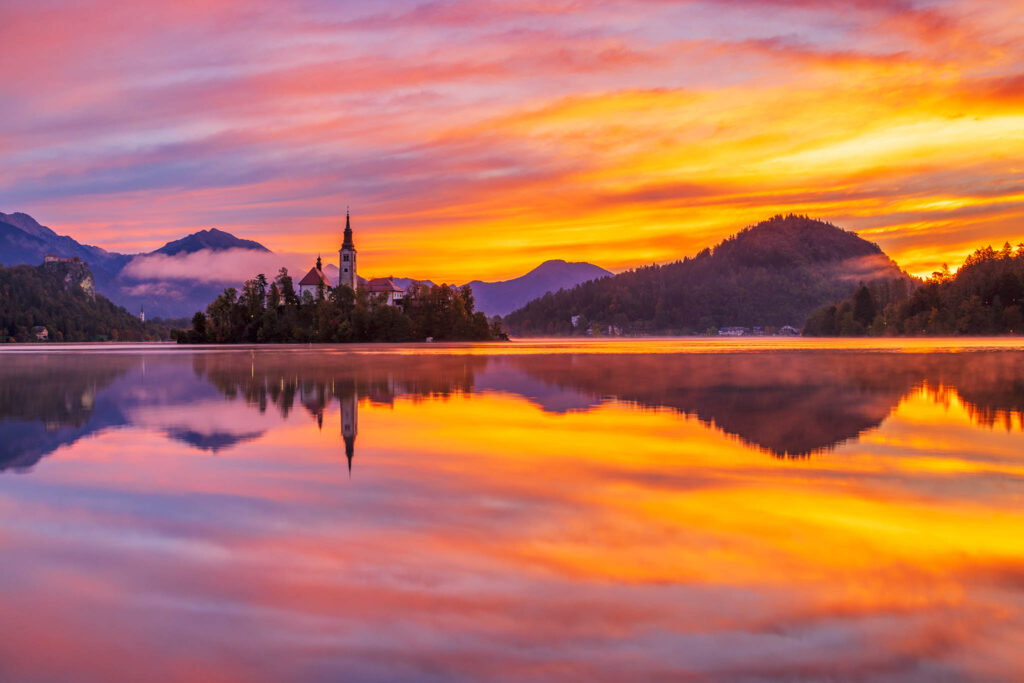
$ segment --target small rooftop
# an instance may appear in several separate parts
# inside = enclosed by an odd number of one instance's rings
[[[322,270],[320,270],[314,267],[299,281],[299,286],[316,286],[322,283],[324,285],[328,287],[332,286],[330,282]]]
[[[395,284],[391,278],[374,278],[367,281],[366,288],[371,293],[383,293],[390,292],[401,293],[405,291],[402,288]]]

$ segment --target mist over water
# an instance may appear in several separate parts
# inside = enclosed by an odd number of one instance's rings
[[[1024,347],[1009,341],[798,342],[658,340],[647,342],[256,348],[97,347],[0,353],[0,532],[5,560],[0,589],[0,680],[388,680],[477,679],[644,680],[680,677],[882,679],[1011,679],[1024,660]]]

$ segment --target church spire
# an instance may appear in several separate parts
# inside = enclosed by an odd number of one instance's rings
[[[349,210],[346,208],[346,224],[344,232],[344,237],[342,247],[342,249],[354,249],[353,236],[352,229],[350,223],[350,217]]]
[[[322,262],[321,257],[318,253],[318,255],[316,263],[316,270],[321,271],[322,269]]]

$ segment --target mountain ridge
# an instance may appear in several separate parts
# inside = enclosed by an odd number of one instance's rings
[[[912,280],[875,244],[830,223],[792,214],[777,216],[744,229],[713,247],[674,263],[642,267],[538,298],[504,317],[511,332],[526,335],[588,334],[596,330],[624,334],[696,334],[726,326],[800,326],[813,309],[849,297],[861,281],[887,278]]]
[[[573,287],[582,283],[613,275],[611,272],[587,262],[570,262],[559,258],[545,261],[520,277],[501,281],[487,282],[479,280],[474,280],[467,283],[472,289],[477,307],[488,315],[505,315],[546,293]]]
[[[192,233],[182,238],[167,243],[162,247],[149,253],[172,256],[182,253],[193,253],[205,249],[212,251],[222,251],[230,249],[245,249],[270,253],[272,251],[256,241],[239,238],[232,234],[215,228],[211,228]]]

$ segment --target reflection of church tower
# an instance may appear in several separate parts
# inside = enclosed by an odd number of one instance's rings
[[[349,472],[351,472],[352,465],[352,461],[354,454],[354,444],[358,429],[357,421],[358,417],[357,398],[354,391],[350,394],[346,394],[340,398],[341,412],[341,433],[345,443],[345,449],[348,462]]]
[[[349,213],[350,212],[346,211],[346,224],[342,246],[339,251],[339,268],[338,285],[347,285],[354,291],[357,285],[356,264],[356,250],[354,246],[352,229],[351,229]]]

